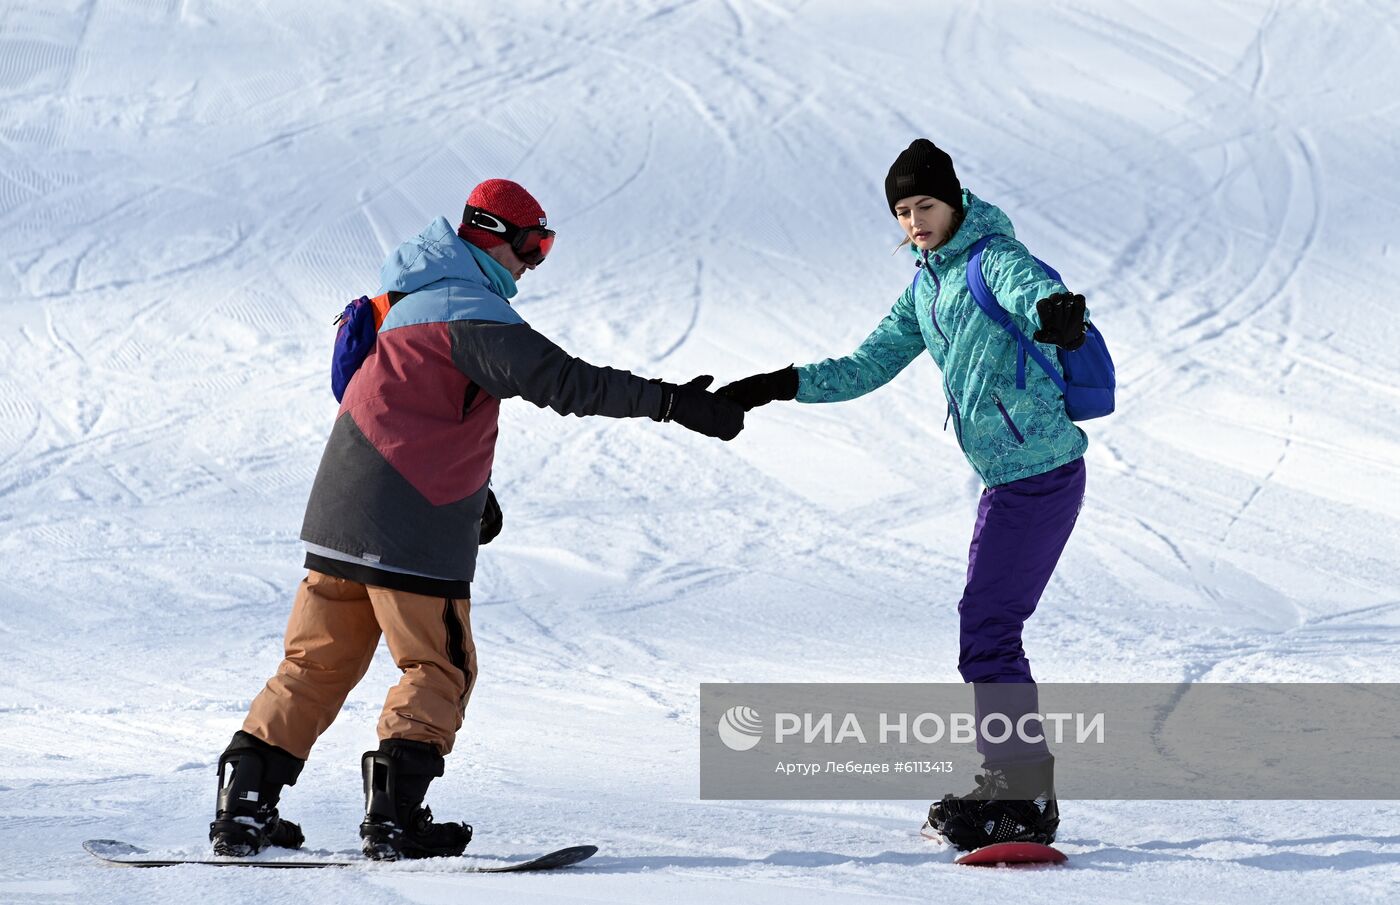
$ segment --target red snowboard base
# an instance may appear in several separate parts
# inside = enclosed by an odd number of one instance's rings
[[[986,846],[956,858],[955,864],[996,867],[1063,863],[1068,859],[1065,854],[1050,846],[1026,842],[1007,842]]]

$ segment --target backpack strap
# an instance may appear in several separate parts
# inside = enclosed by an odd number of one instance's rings
[[[1026,389],[1026,360],[1028,356],[1034,359],[1062,392],[1066,390],[1066,380],[1033,341],[1027,338],[1014,322],[1008,312],[1000,305],[984,280],[981,264],[983,252],[992,240],[1005,237],[998,233],[978,239],[971,247],[966,271],[969,290],[980,308],[987,316],[1010,334],[1017,343],[1019,351],[1017,363],[1017,389]],[[1037,263],[1053,278],[1062,281],[1058,273],[1048,265],[1036,258]]]

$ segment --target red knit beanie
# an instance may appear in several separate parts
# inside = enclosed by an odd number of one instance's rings
[[[519,184],[506,179],[489,179],[480,183],[472,190],[466,203],[495,215],[517,227],[547,226],[546,214],[535,198]],[[464,240],[484,250],[506,243],[500,235],[462,223],[457,234]]]

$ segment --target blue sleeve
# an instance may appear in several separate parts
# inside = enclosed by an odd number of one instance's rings
[[[837,402],[857,398],[886,384],[914,360],[926,347],[915,313],[912,287],[904,292],[891,311],[855,351],[848,355],[798,367],[799,386],[796,398],[798,402],[811,403]]]

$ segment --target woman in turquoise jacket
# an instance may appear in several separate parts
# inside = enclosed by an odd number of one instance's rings
[[[871,335],[851,355],[743,378],[718,391],[750,409],[779,399],[825,404],[855,398],[885,385],[925,350],[939,365],[951,424],[963,453],[984,484],[970,550],[967,580],[960,602],[960,674],[975,686],[978,713],[1001,712],[1013,721],[1037,710],[1034,682],[1022,646],[1022,628],[1038,603],[1072,530],[1084,496],[1086,435],[1068,417],[1060,389],[1036,366],[1025,368],[1023,389],[1017,387],[1017,342],[982,311],[966,285],[971,246],[990,235],[980,262],[985,283],[1025,335],[1032,336],[1053,363],[1055,348],[1077,349],[1085,340],[1085,300],[1048,275],[1019,241],[1006,214],[962,188],[949,156],[927,139],[918,139],[891,166],[885,184],[888,204],[917,260],[918,276]],[[949,794],[931,807],[927,827],[965,850],[1005,841],[1053,842],[1060,817],[1053,787],[1053,760],[1034,720],[1023,734],[999,743],[977,740],[985,767],[975,792],[959,798]]]

